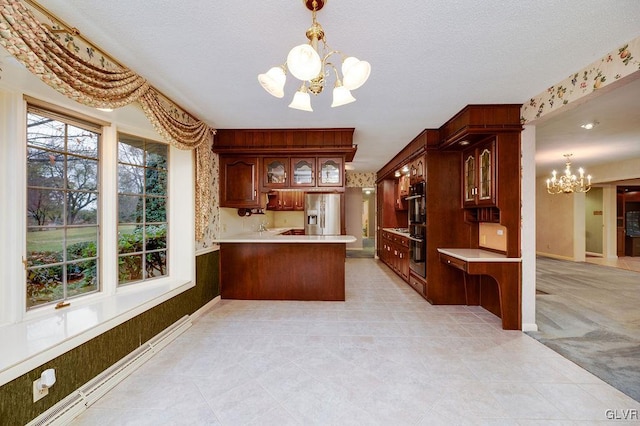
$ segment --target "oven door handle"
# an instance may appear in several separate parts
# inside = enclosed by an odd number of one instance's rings
[[[410,200],[417,199],[422,197],[424,196],[420,194],[418,195],[414,195],[405,197],[405,200]]]
[[[408,237],[409,239],[413,241],[420,242],[424,242],[424,239],[417,238],[409,236]]]

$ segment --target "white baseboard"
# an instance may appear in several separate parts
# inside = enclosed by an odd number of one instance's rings
[[[221,296],[217,296],[209,302],[208,303],[204,305],[191,315],[190,318],[194,321],[214,307],[216,304],[220,302],[221,298]]]
[[[571,257],[558,255],[550,253],[540,252],[536,252],[537,257],[538,256],[550,258],[559,260],[574,261],[576,261]]]
[[[192,325],[191,317],[186,315],[179,320],[127,355],[107,369],[76,390],[27,424],[27,426],[62,426],[66,425],[78,416],[110,390],[132,373],[138,368],[185,331]]]

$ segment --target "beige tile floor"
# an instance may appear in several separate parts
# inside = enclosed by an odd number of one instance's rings
[[[287,302],[223,300],[202,317],[191,328],[78,417],[73,425],[314,425],[356,425],[545,424],[582,425],[588,423],[608,423],[611,417],[631,416],[638,423],[640,404],[520,331],[503,331],[498,318],[478,307],[430,305],[380,263],[372,259],[347,259],[347,302]]]
[[[620,257],[616,259],[609,259],[600,257],[586,256],[586,262],[598,265],[615,267],[618,268],[638,272],[640,272],[640,257],[632,257],[628,256],[624,257]]]

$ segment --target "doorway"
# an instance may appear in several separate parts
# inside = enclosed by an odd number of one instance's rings
[[[602,188],[592,187],[590,191],[586,193],[585,204],[585,250],[586,256],[603,257],[603,252],[604,224],[603,217],[603,192]]]
[[[356,237],[356,241],[347,245],[347,257],[361,257],[374,258],[375,240],[375,188],[370,188],[348,187],[345,192],[345,225],[347,234]]]

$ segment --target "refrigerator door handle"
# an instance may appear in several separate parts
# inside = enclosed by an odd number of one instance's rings
[[[323,230],[325,227],[325,223],[326,207],[325,203],[322,201],[321,200],[320,207],[320,226]]]

